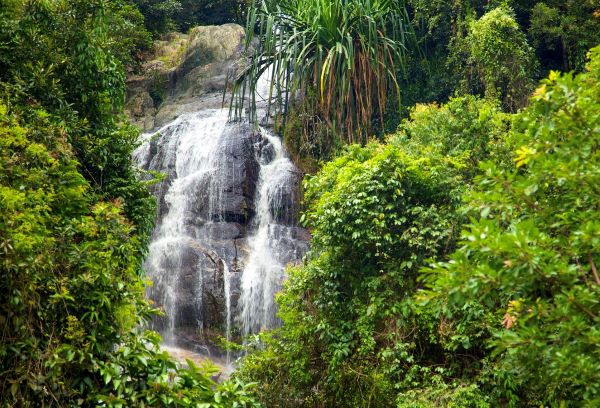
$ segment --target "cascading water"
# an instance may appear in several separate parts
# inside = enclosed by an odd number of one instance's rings
[[[155,327],[162,333],[166,344],[211,353],[208,346],[210,336],[221,332],[229,340],[236,334],[247,334],[278,325],[274,295],[280,288],[286,264],[298,261],[307,248],[307,233],[295,225],[299,173],[285,154],[281,141],[264,129],[255,132],[246,122],[228,123],[227,110],[206,109],[192,114],[184,114],[155,133],[144,135],[144,142],[134,153],[135,160],[145,170],[162,172],[166,178],[152,187],[158,203],[158,219],[144,267],[154,284],[147,295],[165,310],[165,316],[155,322]]]
[[[167,178],[173,179],[167,189],[162,188],[164,194],[159,207],[163,213],[155,231],[149,249],[149,255],[145,263],[145,268],[149,276],[154,282],[154,287],[150,291],[150,297],[162,305],[166,314],[162,329],[166,342],[174,342],[174,330],[179,321],[188,319],[181,318],[180,313],[193,313],[198,327],[203,328],[201,311],[203,290],[194,290],[195,310],[190,310],[190,304],[183,305],[181,301],[182,292],[196,287],[203,288],[203,274],[199,272],[195,283],[193,278],[183,282],[181,272],[186,266],[193,271],[195,265],[187,261],[194,252],[199,252],[210,258],[211,235],[205,230],[210,229],[213,221],[222,218],[222,210],[216,197],[225,181],[217,170],[222,166],[219,162],[219,151],[222,147],[222,139],[227,126],[227,115],[219,110],[208,110],[191,115],[185,115],[151,135],[146,135],[146,142],[133,154],[138,163],[146,162],[149,169],[160,171],[167,171]],[[198,196],[204,195],[205,211],[204,218],[198,217],[197,210]],[[152,154],[152,142],[155,137],[162,148],[162,154]]]
[[[278,322],[276,316],[275,293],[280,289],[284,274],[284,261],[293,258],[298,258],[298,254],[288,254],[293,236],[294,228],[289,226],[293,221],[295,209],[288,206],[292,193],[293,183],[291,179],[296,173],[294,166],[286,156],[281,141],[261,128],[261,132],[268,141],[271,151],[268,158],[262,157],[257,196],[256,232],[250,239],[250,257],[242,276],[242,293],[241,300],[243,333],[247,334],[276,326]]]

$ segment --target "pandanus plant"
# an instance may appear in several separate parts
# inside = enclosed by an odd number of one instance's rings
[[[346,142],[361,142],[365,140],[375,118],[382,121],[387,102],[391,96],[400,102],[400,89],[396,74],[404,67],[407,52],[413,42],[413,37],[403,0],[258,0],[248,11],[248,22],[246,30],[246,47],[253,50],[249,64],[234,84],[234,100],[233,109],[239,118],[246,108],[253,118],[256,112],[255,90],[260,77],[267,71],[270,76],[268,101],[281,113],[286,113],[290,97],[301,95],[314,95],[317,113],[337,135],[343,135]]]

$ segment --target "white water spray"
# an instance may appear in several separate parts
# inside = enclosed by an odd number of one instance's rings
[[[271,161],[262,165],[259,177],[257,196],[257,206],[256,231],[250,240],[251,255],[242,276],[242,325],[244,334],[254,333],[264,329],[272,328],[278,325],[276,314],[275,293],[280,290],[285,274],[285,260],[290,258],[287,252],[289,246],[284,242],[292,240],[292,228],[288,226],[278,223],[274,216],[277,215],[281,218],[289,218],[291,214],[275,214],[279,212],[294,211],[286,206],[286,202],[293,192],[289,190],[293,188],[292,178],[296,176],[296,169],[285,154],[280,139],[261,129],[262,133],[273,148]]]

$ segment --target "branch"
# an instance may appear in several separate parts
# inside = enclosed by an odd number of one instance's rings
[[[597,285],[600,285],[600,277],[597,269],[591,254],[588,254],[588,260],[591,266],[592,272],[593,274]]]

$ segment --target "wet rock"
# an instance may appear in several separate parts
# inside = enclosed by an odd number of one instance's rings
[[[223,157],[217,170],[222,181],[220,201],[221,207],[211,215],[212,219],[223,217],[227,222],[247,223],[255,213],[254,198],[259,175],[259,167],[254,150],[253,136],[248,126],[238,126],[223,137]]]
[[[264,144],[261,146],[260,153],[261,163],[264,164],[269,164],[273,160],[275,156],[275,152],[273,146],[269,144]]]
[[[127,80],[127,90],[125,110],[132,122],[143,130],[148,131],[164,125],[184,113],[196,112],[202,109],[219,108],[223,106],[223,92],[229,78],[233,78],[241,65],[240,58],[245,29],[233,23],[219,26],[201,26],[192,28],[188,34],[172,33],[154,44],[153,54],[143,65],[141,74],[130,76]]]
[[[297,191],[298,187],[298,182],[292,175],[290,178],[289,185],[284,189],[280,193],[276,200],[271,201],[269,204],[269,210],[273,219],[282,224],[288,226],[292,226],[297,223],[298,207],[298,195]]]
[[[233,240],[242,236],[245,232],[245,228],[240,223],[228,222],[218,222],[210,224],[206,228],[206,234],[213,239],[218,240]]]

